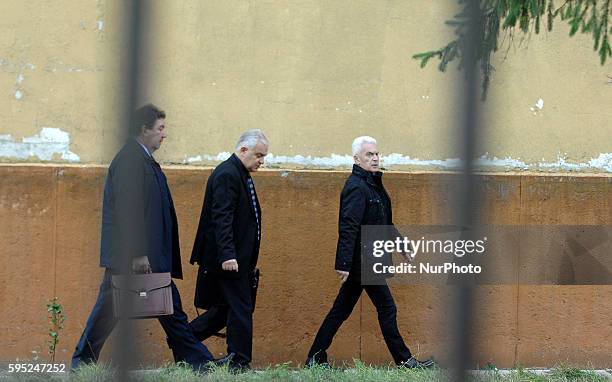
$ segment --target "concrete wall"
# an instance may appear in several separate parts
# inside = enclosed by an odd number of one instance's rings
[[[453,69],[442,75],[433,62],[423,70],[411,57],[414,53],[440,47],[453,38],[452,30],[443,25],[458,10],[451,1],[168,1],[154,0],[149,69],[141,72],[150,100],[166,109],[169,138],[156,156],[164,164],[185,164],[167,168],[179,215],[187,279],[178,283],[190,317],[195,270],[187,264],[209,167],[229,154],[240,131],[261,127],[271,139],[269,166],[277,169],[256,175],[264,210],[263,278],[256,318],[255,363],[302,361],[315,332],[338,289],[333,270],[338,195],[347,173],[317,169],[342,170],[350,165],[350,141],[362,133],[377,137],[386,168],[413,172],[390,172],[386,177],[400,224],[442,224],[450,221],[453,174],[423,170],[445,170],[457,166],[455,90],[462,75]],[[67,361],[95,298],[101,273],[97,266],[101,199],[105,168],[115,152],[119,128],[118,101],[123,90],[119,75],[126,38],[122,2],[108,0],[0,1],[0,163],[0,315],[3,340],[0,359],[27,358],[45,353],[47,325],[45,303],[50,297],[59,296],[69,316],[60,343],[60,358]],[[589,36],[567,37],[568,27],[558,21],[553,32],[506,40],[494,63],[496,68],[487,102],[483,104],[483,142],[478,154],[495,175],[486,175],[485,222],[515,224],[610,224],[611,118],[610,65],[600,66]],[[545,366],[564,361],[585,366],[609,366],[611,302],[609,286],[508,286],[480,287],[476,361],[482,364]],[[416,353],[445,359],[449,341],[445,324],[449,290],[433,286],[394,287],[402,332]],[[371,304],[365,300],[339,334],[330,353],[339,360],[360,357],[369,362],[389,362]],[[157,324],[149,322],[145,329],[149,363],[171,359]],[[223,342],[214,339],[210,345],[217,353],[224,350]],[[578,176],[567,172],[598,172]],[[543,176],[539,171],[560,171]]]
[[[340,168],[350,164],[350,141],[354,136],[366,134],[378,137],[383,154],[397,154],[385,157],[387,167],[394,169],[453,168],[457,156],[455,90],[462,75],[451,67],[447,74],[437,72],[435,61],[422,70],[411,55],[440,47],[452,39],[453,31],[443,24],[457,12],[455,1],[249,1],[235,0],[219,2],[153,0],[151,54],[145,58],[149,68],[141,73],[149,95],[146,100],[159,104],[168,111],[169,144],[160,151],[159,158],[166,163],[209,164],[216,162],[220,153],[230,151],[239,133],[248,128],[263,128],[272,141],[270,161],[277,167]],[[122,2],[107,0],[69,1],[38,0],[0,3],[0,109],[4,110],[0,133],[0,160],[7,162],[36,161],[107,163],[113,155],[112,148],[119,122],[116,114],[122,88],[118,77],[125,34]],[[484,105],[483,144],[477,155],[496,172],[508,169],[612,171],[612,151],[609,140],[612,96],[606,75],[612,74],[609,63],[601,67],[589,36],[567,37],[568,27],[559,20],[553,32],[506,38],[494,61],[495,69],[488,100]]]
[[[97,267],[102,190],[106,168],[101,166],[1,165],[0,173],[0,327],[3,337],[0,360],[29,359],[35,352],[45,360],[48,324],[45,303],[54,296],[59,297],[68,318],[59,340],[59,360],[68,361],[96,297],[102,270]],[[348,173],[342,172],[263,171],[254,175],[263,210],[263,241],[259,264],[263,273],[255,318],[254,362],[257,366],[292,361],[293,366],[303,361],[313,338],[339,287],[333,268],[337,231],[337,212],[340,190]],[[479,286],[476,291],[477,306],[473,323],[476,331],[475,363],[492,362],[499,366],[549,366],[562,362],[585,367],[610,367],[612,325],[609,318],[612,314],[611,286],[546,286],[514,285]],[[606,176],[522,175],[482,175],[482,222],[490,224],[561,225],[565,224],[610,225],[612,213],[611,176]],[[434,355],[444,363],[450,345],[447,327],[451,292],[446,286],[393,286],[393,292],[398,305],[400,329],[412,350],[420,356]],[[446,224],[451,222],[450,209],[456,175],[444,173],[388,173],[385,181],[394,204],[396,224]],[[195,317],[192,305],[195,270],[188,262],[203,197],[203,187],[211,170],[172,166],[165,168],[177,208],[186,278],[177,282],[188,316]],[[329,354],[336,360],[362,359],[366,362],[386,363],[391,361],[378,327],[375,310],[367,298],[363,298],[340,331]],[[142,338],[148,352],[144,362],[157,364],[172,360],[161,330],[156,321],[147,321]],[[207,343],[216,354],[226,351],[222,340],[213,340]],[[527,264],[539,259],[523,259]],[[103,354],[107,358],[110,347]]]

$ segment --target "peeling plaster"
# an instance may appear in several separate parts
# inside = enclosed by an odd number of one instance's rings
[[[215,156],[209,155],[200,155],[188,158],[186,157],[183,162],[189,164],[208,161],[219,162],[223,161],[227,159],[231,156],[231,153],[227,152],[221,152]]]
[[[386,156],[382,156],[381,159],[383,166],[406,165],[410,166],[429,167],[433,167],[447,169],[456,169],[460,168],[462,163],[459,158],[449,158],[441,160],[422,160],[418,158],[413,158],[396,153],[393,153]],[[351,163],[353,162],[351,156]]]
[[[612,153],[602,153],[596,158],[591,159],[588,163],[590,167],[603,169],[609,172],[612,172]]]
[[[103,0],[96,0],[96,22],[95,27],[97,31],[98,40],[103,42],[105,33],[104,32],[105,24],[104,20],[107,6],[107,1]]]
[[[184,163],[193,163],[202,162],[202,158],[199,154],[198,156],[186,158],[184,159]]]
[[[558,156],[557,162],[547,163],[539,163],[538,166],[542,168],[559,168],[564,170],[577,171],[589,170],[593,169],[602,170],[608,172],[612,172],[612,153],[602,153],[596,158],[591,158],[588,162],[584,163],[574,163],[566,161],[565,157]]]
[[[533,107],[530,107],[530,111],[535,115],[536,115],[538,111],[542,110],[544,106],[544,100],[541,98],[539,98]]]
[[[34,70],[37,67],[33,64],[29,63],[23,63],[23,62],[15,64],[10,62],[6,59],[0,58],[0,66],[3,66],[8,67],[8,71],[11,72],[20,72],[20,73],[24,71],[24,69]]]
[[[486,153],[476,160],[474,164],[477,167],[492,167],[499,168],[501,167],[509,169],[516,169],[525,170],[529,169],[529,165],[524,162],[510,157],[502,158],[498,158],[494,156],[491,158],[488,153]]]
[[[332,154],[326,157],[296,155],[294,156],[275,155],[271,153],[266,156],[266,164],[270,166],[288,165],[296,165],[305,167],[324,168],[351,167],[354,162],[352,155],[344,155]],[[449,168],[459,168],[461,161],[458,159],[434,160],[425,160],[413,159],[408,156],[404,156],[396,153],[381,157],[384,166],[403,165],[426,166]],[[185,158],[184,163],[191,164],[201,162],[218,162],[227,159],[232,154],[228,152],[223,152],[216,155],[201,155]]]
[[[328,157],[317,157],[297,155],[295,156],[276,156],[273,154],[268,154],[265,161],[270,165],[277,165],[288,164],[309,167],[330,168],[351,166],[353,162],[352,156],[347,155],[342,155],[332,154]]]
[[[20,86],[24,79],[24,77],[22,73],[18,73],[20,74],[17,76],[16,82],[17,88],[14,95],[17,100],[21,100],[23,97],[23,93],[21,89],[19,89],[19,84]]]
[[[9,73],[18,73],[15,82],[15,87],[14,96],[16,100],[20,100],[24,97],[24,93],[21,86],[25,78],[24,73],[25,69],[33,70],[37,67],[34,64],[21,62],[16,64],[12,63],[5,59],[0,58],[0,67],[6,67],[2,70]]]
[[[41,160],[52,160],[55,154],[61,154],[61,159],[70,162],[80,162],[80,157],[69,150],[70,142],[70,137],[68,132],[63,131],[59,128],[43,127],[39,133],[31,137],[24,137],[21,142],[15,142],[11,135],[0,135],[0,157],[11,158],[27,159],[31,157],[37,157]]]
[[[499,158],[486,153],[474,161],[474,166],[479,170],[489,169],[494,171],[531,170],[547,171],[551,170],[570,171],[595,171],[612,172],[612,153],[604,153],[583,163],[568,162],[565,158],[559,156],[556,162],[543,162],[529,164],[521,160],[510,157]],[[348,168],[352,166],[353,160],[352,156],[335,154],[325,157],[295,155],[291,156],[275,155],[271,153],[266,157],[266,166],[273,167],[281,167],[285,164],[307,168],[322,168],[326,169],[341,168]],[[428,169],[459,170],[464,162],[458,158],[424,160],[396,153],[381,157],[382,167],[391,168],[399,166],[407,166]],[[228,158],[232,154],[228,152],[222,152],[216,155],[209,155],[205,154],[184,158],[183,164],[193,164],[209,162],[220,162]]]
[[[71,66],[60,61],[59,62],[55,62],[45,65],[44,70],[50,72],[54,73],[58,71],[67,72],[97,72],[101,70],[97,67],[93,68],[83,68],[79,67]]]

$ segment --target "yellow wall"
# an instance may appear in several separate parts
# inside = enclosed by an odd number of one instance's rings
[[[157,156],[166,163],[214,164],[217,154],[231,150],[239,133],[248,128],[262,128],[271,139],[271,163],[277,167],[341,167],[350,162],[350,142],[354,136],[367,134],[378,138],[383,154],[398,153],[402,157],[386,158],[389,169],[446,168],[457,155],[455,91],[460,75],[452,64],[447,74],[439,73],[433,60],[424,70],[410,57],[417,52],[440,47],[452,38],[452,30],[443,23],[458,11],[453,1],[154,1],[150,39],[154,47],[144,79],[150,83],[148,99],[167,110],[170,138]],[[58,130],[47,130],[53,139],[65,142],[51,149],[46,141],[32,147],[34,154],[45,148],[57,152],[52,161],[74,160],[83,163],[107,163],[113,155],[120,88],[118,72],[125,33],[121,23],[122,3],[117,1],[39,1],[4,1],[0,6],[0,107],[4,112],[0,132],[0,160],[5,162],[42,161],[40,157],[17,158],[14,150],[25,150],[21,139],[38,135],[45,126],[68,133],[68,138],[57,138]],[[506,43],[498,53],[488,101],[483,105],[485,141],[478,154],[489,158],[512,159],[519,162],[493,160],[493,171],[514,168],[547,170],[538,163],[557,164],[554,170],[612,171],[611,126],[612,92],[606,76],[612,74],[611,62],[601,67],[588,36],[567,37],[568,27],[558,20],[554,31],[524,37],[517,33],[511,44]],[[303,162],[299,156],[322,157],[317,163]],[[534,106],[542,98],[544,108]],[[419,161],[406,162],[408,157]]]
[[[453,181],[449,173],[413,171],[449,169],[457,156],[455,88],[462,75],[451,66],[448,73],[439,73],[434,62],[422,70],[412,54],[444,45],[454,35],[443,23],[457,12],[453,1],[264,1],[153,1],[153,51],[142,77],[149,82],[149,100],[168,111],[169,138],[156,156],[163,162],[193,165],[166,169],[179,214],[184,263],[190,251],[208,170],[194,167],[215,164],[218,154],[230,151],[241,130],[261,127],[271,140],[271,167],[344,168],[350,163],[350,140],[366,133],[377,138],[382,152],[390,170],[405,170],[386,177],[399,224],[443,224],[451,212],[447,185]],[[122,2],[106,0],[0,1],[0,163],[0,255],[0,327],[6,335],[0,359],[29,358],[34,350],[44,358],[47,324],[44,303],[53,296],[60,296],[69,317],[61,340],[59,360],[68,360],[94,301],[100,274],[97,262],[104,167],[115,153],[122,87],[119,72],[125,36]],[[600,67],[589,36],[567,37],[568,27],[557,21],[554,32],[517,38],[498,53],[488,101],[483,104],[485,141],[478,155],[486,153],[493,170],[561,171],[561,176],[524,174],[491,176],[484,201],[489,222],[500,224],[610,224],[610,174],[574,176],[567,171],[612,172],[611,126],[612,85],[607,84],[612,62]],[[302,362],[313,336],[337,290],[332,268],[336,236],[338,195],[347,172],[273,171],[256,175],[265,218],[261,264],[264,277],[256,314],[255,363]],[[610,333],[610,286],[525,286],[520,284],[478,289],[480,337],[476,338],[475,359],[481,364],[549,366],[559,362],[598,367],[609,367]],[[395,288],[400,328],[417,353],[444,358],[450,342],[444,323],[447,292],[428,286]],[[361,313],[349,319],[331,349],[336,360],[360,357],[369,362],[390,362],[379,332],[372,306],[364,301]],[[171,359],[156,323],[149,325],[148,361],[157,363]],[[186,264],[186,280],[178,284],[190,317],[195,270]],[[304,273],[295,277],[285,255],[305,264]],[[211,341],[215,353],[224,351],[223,342]],[[501,188],[510,190],[505,199],[495,194]],[[61,162],[76,162],[83,166],[66,166]],[[291,302],[306,301],[305,308]]]

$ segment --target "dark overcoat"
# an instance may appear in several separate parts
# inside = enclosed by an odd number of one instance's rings
[[[135,139],[129,139],[110,164],[105,182],[102,215],[100,265],[118,272],[123,266],[130,270],[132,257],[147,256],[153,272],[170,272],[173,278],[182,278],[182,273],[177,218],[166,177],[158,164]]]
[[[260,238],[258,238],[258,226],[251,195],[247,185],[247,180],[250,176],[248,171],[236,155],[232,154],[230,158],[218,165],[213,171],[208,179],[198,228],[190,260],[191,264],[198,263],[204,271],[218,273],[228,277],[239,277],[249,275],[256,266],[259,252]],[[231,259],[236,259],[239,267],[239,272],[223,272],[220,264]],[[261,225],[261,209],[256,196],[255,200],[259,219]]]

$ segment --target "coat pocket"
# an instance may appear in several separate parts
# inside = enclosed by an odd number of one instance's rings
[[[381,224],[384,220],[384,209],[382,201],[379,197],[372,197],[368,199],[368,219],[367,224]]]

